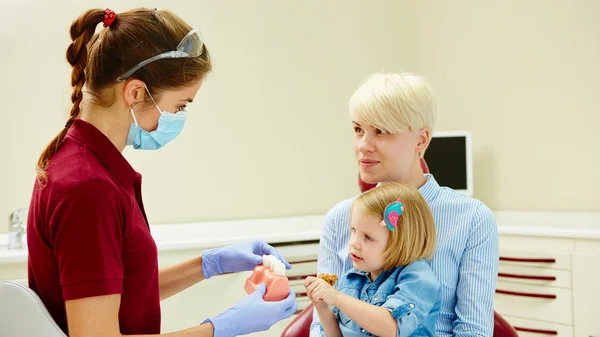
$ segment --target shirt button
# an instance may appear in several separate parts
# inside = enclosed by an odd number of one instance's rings
[[[364,333],[366,332],[365,329],[360,330]]]
[[[374,301],[377,301],[377,298],[374,298]]]
[[[414,308],[414,304],[410,303],[409,306],[410,308]]]

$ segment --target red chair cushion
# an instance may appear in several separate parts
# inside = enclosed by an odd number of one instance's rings
[[[421,167],[423,171],[425,174],[430,173],[428,166],[425,160],[423,159],[425,158],[421,158],[420,161]]]
[[[305,309],[300,312],[297,316],[285,329],[282,333],[281,337],[308,337],[310,334],[310,326],[312,322],[313,314],[313,306],[311,302]]]
[[[519,337],[517,331],[501,316],[496,312],[494,312],[494,330],[493,337]]]

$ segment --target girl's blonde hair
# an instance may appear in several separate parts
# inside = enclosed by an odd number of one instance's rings
[[[409,131],[414,131],[426,128],[432,132],[436,121],[436,99],[433,91],[424,78],[410,73],[405,72],[400,74],[390,73],[376,73],[368,76],[350,98],[349,107],[351,116],[355,121],[359,120],[381,130],[394,134]]]
[[[360,195],[353,203],[352,207],[360,207],[361,210],[377,216],[382,219],[386,206],[400,198],[405,210],[399,217],[397,226],[394,231],[390,233],[385,254],[384,269],[407,265],[419,259],[429,259],[434,255],[436,244],[436,230],[433,217],[428,205],[416,188],[393,182],[389,182],[367,191]]]

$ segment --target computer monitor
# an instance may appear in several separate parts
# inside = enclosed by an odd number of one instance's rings
[[[428,166],[430,173],[433,174],[440,186],[446,186],[465,194],[471,196],[473,195],[473,181],[471,131],[444,131],[442,132],[434,132],[429,146],[425,153],[424,158]]]

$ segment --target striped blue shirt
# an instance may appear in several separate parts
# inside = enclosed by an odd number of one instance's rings
[[[496,284],[499,257],[497,228],[493,214],[489,208],[480,201],[445,187],[440,187],[432,175],[426,174],[427,182],[418,189],[431,209],[436,224],[437,234],[437,244],[436,251],[430,263],[442,286],[442,297],[441,310],[436,325],[436,334],[441,337],[452,336],[461,337],[492,336],[494,327],[493,302]],[[350,207],[354,197],[337,204],[327,213],[321,234],[318,261],[318,273],[333,273],[340,276],[353,267],[349,254],[350,224]],[[310,336],[315,337],[324,335],[315,309],[311,326]]]

